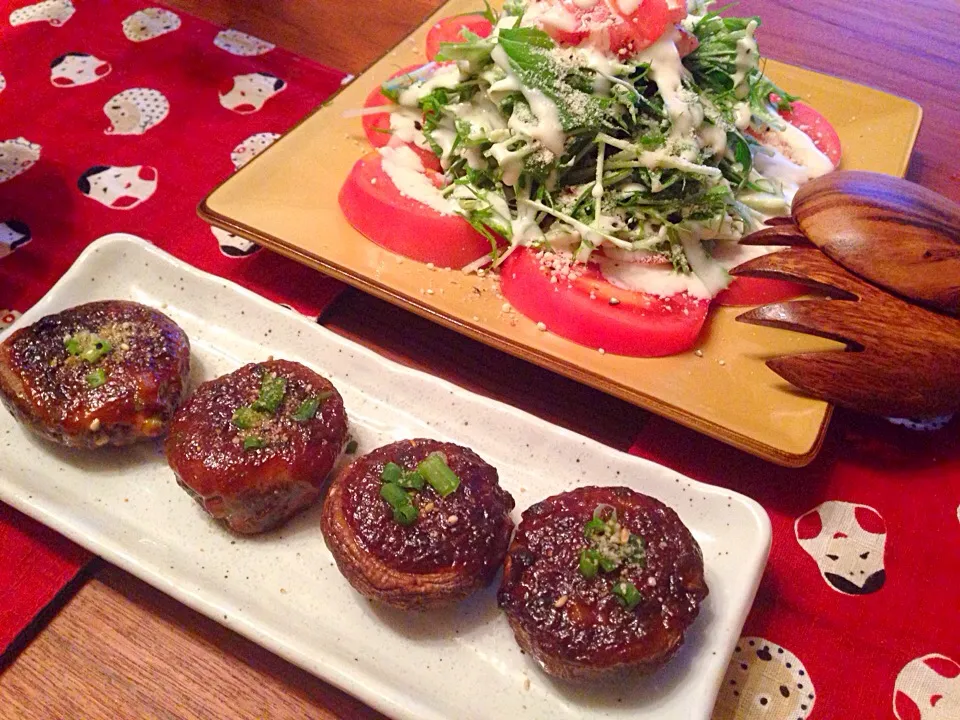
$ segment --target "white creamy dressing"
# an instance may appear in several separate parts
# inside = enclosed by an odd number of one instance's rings
[[[421,147],[428,147],[422,132],[415,127],[422,119],[422,112],[417,109],[401,107],[390,113],[390,121],[391,141],[410,142],[414,143]]]
[[[621,262],[597,256],[598,265],[604,278],[614,286],[623,289],[665,297],[686,292],[692,297],[708,299],[712,296],[702,281],[696,274],[685,275],[677,273],[670,264],[653,264],[638,262]]]
[[[688,135],[702,124],[704,117],[703,110],[696,96],[683,88],[682,82],[687,72],[683,65],[675,42],[676,32],[667,32],[658,40],[639,54],[636,59],[650,65],[649,76],[657,86],[672,124],[671,137],[675,139]]]
[[[732,77],[735,89],[742,84],[748,74],[756,65],[758,61],[758,46],[754,37],[754,34],[758,26],[755,20],[748,23],[746,30],[746,36],[737,41],[737,47],[735,63],[736,71]]]
[[[752,112],[749,103],[743,102],[739,102],[734,105],[734,112],[735,124],[738,129],[742,131],[749,127],[752,119]]]
[[[387,146],[379,150],[382,167],[401,195],[419,202],[443,215],[452,215],[457,213],[458,206],[442,194],[426,175],[422,162],[415,152],[405,144],[393,147]]]
[[[727,135],[724,129],[715,125],[705,123],[698,129],[697,133],[700,143],[703,148],[708,148],[713,156],[723,156],[727,148]]]
[[[818,149],[812,139],[797,127],[785,122],[783,129],[770,128],[760,136],[760,140],[767,150],[756,152],[754,156],[754,166],[762,175],[780,185],[788,201],[792,203],[793,198],[800,186],[814,178],[822,176],[834,170],[833,162]]]
[[[523,86],[516,77],[511,68],[508,56],[501,46],[497,44],[491,55],[492,59],[506,74],[508,78],[513,78],[529,105],[538,122],[535,126],[528,126],[528,133],[530,137],[541,142],[543,146],[557,155],[562,155],[567,137],[562,129],[558,108],[544,93],[536,89]]]
[[[462,82],[462,76],[460,68],[453,64],[439,67],[429,78],[424,81],[415,83],[399,92],[398,101],[400,105],[413,108],[417,107],[420,100],[438,88],[452,89]]]
[[[538,14],[536,20],[539,25],[546,28],[552,28],[566,32],[573,32],[577,30],[579,25],[579,19],[562,5],[557,4],[551,5],[543,12]]]

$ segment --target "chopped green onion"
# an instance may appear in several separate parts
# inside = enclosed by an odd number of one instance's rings
[[[275,413],[282,402],[286,391],[286,379],[278,376],[273,373],[265,373],[262,379],[259,394],[257,400],[252,404],[252,408],[258,411],[270,413]]]
[[[96,369],[87,374],[85,380],[89,388],[97,388],[105,384],[107,379],[105,371],[101,368],[96,368]]]
[[[423,475],[417,471],[404,471],[401,476],[396,482],[399,485],[404,488],[418,490],[422,490],[424,487],[426,482]]]
[[[112,350],[112,346],[108,341],[97,338],[93,343],[93,345],[82,352],[80,356],[83,360],[92,364],[97,362]]]
[[[417,520],[419,513],[418,509],[412,502],[406,491],[399,485],[391,482],[387,482],[381,485],[380,491],[380,495],[391,507],[393,511],[393,517],[395,521],[402,525],[411,525]]]
[[[616,558],[611,558],[609,555],[599,554],[599,565],[604,572],[611,572],[620,566],[620,560]]]
[[[266,441],[261,437],[253,435],[245,436],[243,443],[243,448],[245,451],[255,449],[260,449],[266,447]]]
[[[631,610],[635,608],[642,600],[642,596],[634,584],[626,581],[614,583],[611,592],[626,609]]]
[[[586,548],[581,551],[579,562],[579,571],[583,577],[589,579],[595,577],[599,571],[599,553],[595,550]]]
[[[403,474],[403,468],[394,462],[388,462],[384,467],[380,477],[382,482],[387,483],[392,483],[396,484]]]
[[[111,343],[94,334],[83,331],[66,338],[64,344],[66,351],[73,356],[78,356],[83,360],[91,364],[96,363],[113,349]]]
[[[400,506],[393,509],[393,517],[395,521],[402,525],[407,526],[412,525],[418,519],[419,513],[418,509],[413,503]]]
[[[232,423],[237,427],[244,430],[253,428],[261,421],[262,415],[256,411],[250,406],[242,406],[235,411],[232,417]]]
[[[314,418],[320,403],[320,399],[315,395],[304,400],[298,407],[292,416],[293,420],[299,422],[305,422]]]
[[[383,483],[380,489],[380,495],[390,506],[395,508],[407,504],[411,503],[410,499],[406,491],[401,487],[395,483]]]
[[[588,521],[584,527],[584,533],[585,537],[589,538],[593,535],[601,535],[606,533],[607,529],[607,524],[603,521],[597,518],[594,518]]]
[[[445,497],[454,492],[459,487],[460,479],[449,467],[443,457],[438,454],[431,454],[418,464],[417,470],[441,497]]]
[[[358,442],[354,440],[350,440],[345,448],[345,454],[353,454],[357,451],[358,447]]]

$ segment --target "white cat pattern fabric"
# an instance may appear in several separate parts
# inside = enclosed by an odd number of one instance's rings
[[[104,112],[112,124],[105,130],[105,134],[120,135],[141,135],[157,125],[165,119],[169,113],[170,105],[166,97],[158,90],[147,88],[130,88],[119,93],[110,99],[104,107]]]
[[[92,84],[104,78],[112,72],[112,64],[88,53],[78,52],[68,52],[54,59],[51,63],[50,68],[51,72],[50,81],[53,86],[60,88],[73,88]]]
[[[32,238],[31,232],[28,226],[24,223],[15,219],[10,219],[0,223],[0,259],[2,259],[30,242]]]
[[[240,31],[232,29],[227,29],[218,33],[214,40],[214,44],[219,48],[234,55],[249,57],[264,54],[274,49],[275,45]]]
[[[43,1],[12,11],[9,17],[10,26],[16,26],[38,22],[46,22],[55,27],[60,27],[72,17],[76,10],[71,0],[43,0]]]
[[[6,182],[29,170],[40,159],[42,149],[40,145],[29,141],[23,137],[0,141],[0,183]]]
[[[179,16],[168,10],[160,8],[148,8],[136,12],[124,19],[122,23],[123,34],[131,41],[139,43],[151,40],[176,30],[180,27],[181,23]]]
[[[281,135],[271,132],[261,132],[251,135],[233,149],[231,153],[231,161],[237,170],[243,167],[277,140]]]

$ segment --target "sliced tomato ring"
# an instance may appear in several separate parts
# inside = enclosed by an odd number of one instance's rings
[[[339,204],[348,221],[358,231],[376,244],[406,257],[426,263],[431,262],[441,267],[461,268],[491,251],[489,241],[459,215],[445,215],[401,193],[383,167],[381,154],[373,152],[358,160],[339,193]],[[434,171],[426,170],[427,177],[441,181]]]
[[[810,290],[802,285],[788,281],[765,278],[737,277],[732,282],[730,286],[715,297],[713,302],[722,306],[750,306],[761,305],[778,302],[806,294]]]
[[[465,41],[462,31],[467,30],[481,37],[488,37],[494,28],[488,19],[479,15],[464,15],[445,18],[436,23],[429,31],[426,40],[426,57],[430,60],[435,60],[439,52],[441,43]]]
[[[841,141],[834,127],[822,114],[811,106],[800,101],[793,101],[790,111],[779,111],[782,118],[808,135],[820,151],[829,158],[835,167],[840,167],[842,152]]]
[[[678,26],[676,44],[678,52],[681,58],[686,57],[695,51],[699,46],[699,40],[697,36]]]
[[[686,0],[666,0],[666,3],[668,11],[669,21],[673,23],[679,23],[687,17],[688,13],[687,3]]]
[[[694,298],[684,293],[667,298],[618,288],[606,281],[595,264],[587,264],[580,275],[573,280],[561,279],[557,283],[551,282],[550,271],[542,266],[537,251],[518,247],[501,265],[501,292],[515,309],[532,320],[544,323],[549,331],[574,342],[610,353],[638,357],[653,357],[670,355],[685,351],[694,345],[704,323],[709,305],[709,300]]]
[[[362,123],[366,137],[373,147],[377,148],[387,146],[392,138],[389,112],[385,112],[362,116]],[[407,143],[420,157],[425,167],[440,171],[440,162],[438,157],[430,150],[418,147],[413,143]],[[379,107],[392,105],[393,101],[383,94],[381,87],[377,86],[369,94],[364,104],[365,108]],[[392,75],[391,79],[405,75],[423,66],[421,65],[411,65],[400,70]]]
[[[602,49],[625,55],[631,55],[649,46],[661,36],[668,27],[670,15],[666,0],[600,0],[585,8],[576,0],[553,0],[554,8],[545,13],[540,23],[544,30],[562,45],[603,44]]]

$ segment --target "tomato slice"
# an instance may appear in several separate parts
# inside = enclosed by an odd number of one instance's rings
[[[429,31],[426,40],[426,55],[429,60],[434,60],[439,52],[441,43],[450,42],[461,42],[465,41],[461,31],[467,30],[481,37],[487,37],[491,34],[493,27],[489,20],[479,15],[466,15],[446,18],[439,21]]]
[[[649,46],[663,34],[670,23],[670,13],[666,0],[599,0],[586,8],[577,0],[548,0],[556,8],[549,11],[554,17],[550,22],[542,22],[543,29],[562,45],[602,44],[602,49],[621,54],[633,54]]]
[[[390,116],[387,112],[362,116],[362,123],[366,137],[373,147],[378,148],[388,145],[392,137],[390,130]],[[425,167],[438,171],[441,169],[439,159],[432,151],[419,147],[412,143],[407,143],[419,156]],[[393,101],[383,94],[381,87],[377,86],[369,94],[364,103],[365,108],[386,106],[393,104]],[[412,65],[402,69],[391,75],[391,79],[407,74],[423,65]]]
[[[793,101],[790,111],[783,111],[779,113],[783,119],[798,128],[810,137],[819,150],[831,160],[835,167],[839,167],[842,155],[841,141],[835,129],[827,119],[818,111],[811,106],[800,101]]]
[[[693,346],[705,321],[710,301],[680,294],[667,298],[618,288],[606,281],[595,264],[588,264],[581,275],[572,281],[564,280],[552,284],[549,271],[542,267],[536,251],[518,247],[501,265],[501,292],[514,308],[532,320],[544,323],[549,331],[579,344],[594,348],[603,348],[605,352],[637,357],[654,357],[676,354]],[[611,297],[620,302],[610,305]]]
[[[764,278],[736,277],[729,287],[714,298],[715,303],[722,306],[748,306],[761,305],[778,302],[805,294],[810,291],[805,286],[787,281]]]
[[[669,22],[674,23],[679,23],[687,17],[688,13],[687,4],[686,0],[666,0],[669,18]]]
[[[432,262],[438,266],[460,268],[491,251],[489,242],[464,219],[457,215],[444,215],[412,198],[402,195],[383,168],[381,155],[375,151],[357,161],[339,194],[339,204],[346,218],[355,229],[378,245],[399,254],[424,263]],[[432,170],[425,173],[430,177]]]
[[[699,39],[693,34],[680,27],[677,27],[677,36],[676,44],[678,52],[681,58],[688,56],[699,47]]]

